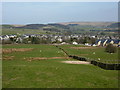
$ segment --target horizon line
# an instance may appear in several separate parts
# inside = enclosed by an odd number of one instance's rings
[[[54,22],[42,23],[29,23],[23,24],[19,24],[15,23],[17,24],[9,23],[1,23],[0,25],[22,25],[35,24],[54,24],[67,23],[118,23],[118,21],[78,21],[74,22],[76,21],[73,21],[69,22]]]

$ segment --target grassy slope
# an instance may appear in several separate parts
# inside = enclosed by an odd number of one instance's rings
[[[13,34],[18,34],[16,33],[23,34],[46,34],[46,31],[41,30],[37,29],[9,29],[5,28],[0,31],[2,31],[2,35]],[[56,32],[50,32],[48,33],[54,34]]]
[[[98,33],[98,31],[88,31],[91,30],[102,30],[103,28],[104,27],[98,28],[99,27],[85,26],[71,26],[71,29],[65,30],[67,29],[63,29],[62,27],[48,26],[43,27],[46,28],[54,28],[52,31],[47,31],[48,32],[50,32],[47,34],[53,34],[57,33],[57,31],[61,31],[59,32],[64,33],[67,31],[69,31],[73,33],[80,34],[78,33],[84,34],[82,33],[96,34]],[[44,30],[34,29],[23,29],[17,28],[19,29],[12,28],[14,29],[5,28],[1,29],[0,27],[0,31],[1,30],[3,35],[10,34],[18,34],[16,33],[25,34],[46,34],[46,30],[45,32]],[[109,32],[105,32],[104,30],[99,32],[101,32],[102,32],[107,35],[112,35],[116,33],[111,32],[113,33]],[[3,27],[8,27],[12,25],[7,25],[9,26],[5,26]],[[54,29],[56,29],[56,30],[55,32]],[[80,30],[82,29],[85,31]]]
[[[95,66],[91,65],[78,65],[61,63],[60,61],[64,61],[64,59],[50,60],[33,61],[29,62],[22,59],[25,57],[53,57],[60,56],[64,57],[65,56],[63,52],[62,52],[57,48],[53,46],[43,45],[6,45],[2,47],[5,48],[35,48],[34,51],[24,52],[24,53],[19,52],[7,54],[3,54],[6,56],[15,56],[14,60],[10,61],[11,60],[4,60],[3,63],[3,87],[10,88],[10,87],[15,88],[101,88],[114,88],[118,87],[118,79],[117,81],[118,75],[118,71],[104,70]],[[43,50],[42,51],[40,54],[39,50]],[[58,51],[61,53],[56,53]]]

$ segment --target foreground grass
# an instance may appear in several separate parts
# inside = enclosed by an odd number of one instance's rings
[[[43,60],[37,61],[39,60],[32,61],[30,62],[23,59],[25,57],[66,57],[66,56],[62,51],[55,47],[51,45],[6,45],[2,47],[5,48],[34,48],[34,50],[33,51],[25,52],[16,52],[4,54],[3,56],[14,56],[13,60],[3,60],[2,65],[3,63],[2,69],[3,67],[3,75],[2,82],[3,88],[117,88],[118,86],[118,71],[106,70],[104,70],[98,67],[91,65],[83,65],[69,64],[61,63],[61,61],[66,61],[66,59],[55,59]],[[67,59],[70,60],[74,60],[72,59]],[[39,51],[41,50],[42,52]]]
[[[3,61],[3,87],[6,88],[11,88],[9,87],[16,88],[75,88],[73,87],[78,88],[114,88],[118,87],[118,72],[116,71],[104,70],[94,66],[90,65],[76,65],[60,63],[61,60],[55,60],[37,61],[28,62],[26,61],[20,61],[14,60],[16,61]]]

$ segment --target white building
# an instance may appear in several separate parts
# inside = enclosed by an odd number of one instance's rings
[[[72,44],[77,45],[78,43],[77,42],[73,42]]]

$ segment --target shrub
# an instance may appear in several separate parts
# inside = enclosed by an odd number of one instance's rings
[[[106,52],[111,53],[115,53],[117,50],[115,46],[112,45],[114,44],[108,44],[105,49]]]

